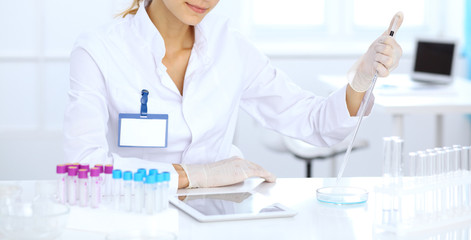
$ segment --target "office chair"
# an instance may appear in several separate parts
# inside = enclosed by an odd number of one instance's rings
[[[317,147],[300,140],[295,139],[288,137],[283,136],[283,142],[286,149],[291,154],[298,159],[304,161],[306,165],[306,177],[312,177],[312,168],[314,161],[329,159],[335,160],[334,158],[338,155],[345,153],[347,149],[350,142],[349,138],[331,147]],[[352,152],[356,150],[368,147],[368,142],[363,139],[356,139],[352,148]]]

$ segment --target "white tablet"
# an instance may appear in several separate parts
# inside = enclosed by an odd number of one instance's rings
[[[290,217],[296,215],[296,212],[279,203],[274,203],[264,196],[255,192],[239,192],[237,193],[219,193],[175,196],[170,199],[171,203],[197,220],[201,222],[226,221],[233,220],[259,219],[266,218]]]

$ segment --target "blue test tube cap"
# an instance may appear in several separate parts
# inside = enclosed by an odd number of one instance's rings
[[[139,168],[137,172],[143,174],[143,176],[146,176],[147,174],[147,170],[144,168]]]
[[[149,175],[154,175],[158,174],[158,170],[156,169],[150,169],[149,171]]]
[[[148,175],[147,177],[146,175],[145,183],[148,184],[152,184],[156,183],[156,175]]]
[[[122,177],[122,171],[118,169],[114,169],[116,170],[113,170],[112,174],[112,178],[115,179],[121,179]]]
[[[156,175],[157,180],[155,181],[158,183],[160,183],[164,181],[164,174],[162,173],[160,173]]]
[[[163,172],[164,180],[166,182],[170,181],[170,173],[168,172]]]
[[[134,181],[137,182],[143,182],[144,176],[144,174],[140,172],[136,172],[134,175]]]
[[[133,175],[131,171],[125,171],[123,174],[123,180],[128,181],[132,180],[133,179],[132,176]]]

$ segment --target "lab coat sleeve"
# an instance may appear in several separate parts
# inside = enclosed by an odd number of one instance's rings
[[[343,140],[352,132],[357,121],[357,117],[350,117],[346,104],[346,85],[326,98],[317,96],[309,92],[302,89],[291,81],[288,76],[271,65],[267,57],[253,47],[246,43],[246,46],[242,49],[248,49],[245,53],[249,63],[244,67],[249,70],[244,78],[248,80],[246,87],[243,92],[241,99],[241,108],[245,111],[265,127],[276,131],[284,135],[302,140],[313,145],[325,147],[333,145]],[[370,113],[374,101],[374,97],[370,97],[370,102],[366,105],[367,109],[366,116]]]
[[[178,175],[171,164],[148,161],[136,158],[123,158],[116,154],[109,152],[107,137],[109,115],[106,98],[107,94],[104,78],[101,70],[96,63],[91,53],[83,47],[78,46],[71,52],[70,73],[70,80],[69,101],[65,112],[64,123],[64,149],[67,162],[76,162],[93,164],[113,164],[115,169],[128,170],[135,172],[139,168],[157,168],[160,172],[167,171],[171,173],[170,191],[175,194],[178,187]]]

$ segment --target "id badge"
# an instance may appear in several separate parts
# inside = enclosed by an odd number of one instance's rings
[[[141,109],[141,113],[139,114],[119,113],[118,147],[133,147],[156,148],[167,148],[168,126],[168,114],[147,114],[147,102],[148,90],[142,90]]]

